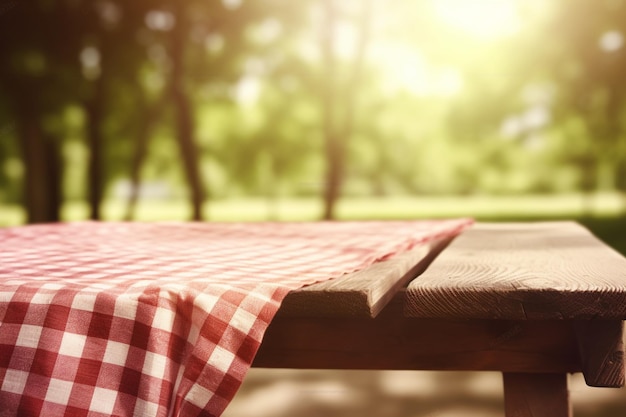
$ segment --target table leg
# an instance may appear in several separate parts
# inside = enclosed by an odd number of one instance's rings
[[[546,374],[520,373],[503,373],[504,387],[505,411],[506,417],[572,417],[572,413],[567,384],[567,374],[561,373]]]
[[[622,387],[625,382],[624,359],[623,324],[622,320],[589,320],[572,322],[575,331],[582,367],[582,371],[587,385],[599,387]]]

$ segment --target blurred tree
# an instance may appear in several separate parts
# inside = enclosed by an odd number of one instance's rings
[[[126,218],[132,218],[142,175],[188,189],[193,218],[200,219],[208,197],[244,193],[267,196],[269,208],[282,192],[322,195],[324,218],[333,218],[337,199],[346,194],[507,192],[593,190],[599,187],[626,189],[626,121],[625,40],[626,4],[623,0],[534,2],[510,2],[529,25],[485,38],[483,29],[457,12],[464,7],[453,2],[430,0],[416,2],[247,0],[137,0],[35,0],[0,9],[0,139],[0,181],[3,197],[13,195],[23,181],[22,196],[30,221],[56,221],[63,195],[88,198],[91,218],[101,218],[100,205],[111,183],[129,177],[131,185]],[[64,167],[81,153],[89,155],[85,180],[64,180],[73,187],[88,182],[85,192],[61,189]],[[78,129],[83,128],[84,147],[78,146]],[[67,113],[78,113],[70,128]],[[84,168],[71,168],[72,175]]]
[[[163,16],[155,24],[154,9],[161,5],[157,0],[129,3],[117,0],[100,0],[96,2],[86,1],[82,3],[81,17],[82,49],[78,51],[82,69],[82,79],[80,96],[85,112],[86,136],[89,153],[87,196],[90,208],[90,219],[101,219],[101,206],[107,185],[116,175],[128,175],[131,144],[144,139],[136,126],[151,125],[151,120],[144,105],[150,93],[141,79],[145,75],[146,67],[149,63],[149,52],[160,45],[146,25],[152,24],[154,29],[158,30],[167,25],[167,17]],[[144,129],[149,132],[150,127]]]
[[[323,131],[325,144],[326,170],[324,196],[324,206],[323,219],[328,220],[333,219],[336,202],[340,195],[345,175],[346,154],[350,137],[353,133],[355,114],[356,97],[361,86],[361,76],[363,69],[365,53],[369,42],[372,9],[372,0],[366,0],[360,3],[360,16],[356,17],[352,23],[358,28],[358,38],[351,67],[343,80],[339,77],[336,53],[336,45],[338,38],[337,27],[339,19],[347,11],[341,9],[334,0],[322,0],[324,24],[321,35],[321,45],[323,61],[323,72],[322,99]]]
[[[196,137],[198,128],[196,119],[201,108],[205,117],[212,101],[232,100],[234,91],[259,69],[249,67],[256,60],[266,65],[262,58],[256,58],[257,54],[270,54],[278,39],[266,34],[261,34],[264,51],[259,51],[258,40],[249,35],[256,26],[286,21],[298,8],[285,2],[273,0],[261,3],[250,1],[209,1],[166,2],[174,22],[167,38],[167,66],[161,69],[167,81],[163,93],[165,99],[174,105],[174,116],[177,140],[190,192],[194,219],[201,219],[206,189],[200,164],[211,147],[206,143],[200,144]],[[149,126],[142,126],[139,131],[138,142],[132,170],[133,183],[137,183],[139,170],[147,148],[145,140]],[[158,99],[147,113],[147,120],[157,120],[165,100]],[[135,190],[131,195],[131,208],[136,195]],[[250,158],[245,158],[244,163],[251,165]]]
[[[527,74],[530,80],[554,86],[555,90],[551,104],[554,125],[566,126],[572,118],[577,118],[584,124],[583,139],[586,145],[570,146],[565,144],[558,150],[562,156],[562,160],[578,167],[580,174],[579,186],[586,192],[592,192],[600,186],[600,172],[607,167],[611,173],[613,186],[626,192],[621,178],[625,161],[622,156],[626,143],[625,121],[626,103],[626,79],[622,76],[626,68],[626,49],[624,43],[626,32],[626,2],[619,0],[607,0],[596,2],[581,0],[559,1],[546,16],[541,27],[524,39],[520,55],[532,63]],[[568,129],[563,129],[562,134],[568,134]]]
[[[192,105],[185,77],[187,67],[185,57],[190,34],[190,23],[188,19],[190,11],[187,3],[174,1],[172,7],[175,23],[170,35],[170,53],[172,69],[170,74],[169,87],[172,101],[175,106],[175,113],[177,134],[176,136],[179,146],[188,185],[190,189],[193,220],[203,220],[202,207],[204,200],[204,189],[198,164],[199,153],[197,147],[195,137],[195,125]]]
[[[125,220],[130,221],[134,219],[136,207],[138,201],[141,181],[141,170],[148,156],[148,146],[156,124],[164,112],[164,108],[166,103],[164,97],[159,97],[153,103],[149,102],[139,82],[139,91],[137,95],[139,102],[138,109],[143,116],[140,118],[136,132],[135,146],[130,165],[130,191],[126,207]]]
[[[75,90],[72,81],[77,78],[77,67],[72,55],[76,45],[76,38],[72,32],[73,8],[64,2],[53,3],[35,1],[19,3],[7,16],[3,16],[0,28],[0,87],[3,92],[0,96],[4,102],[10,118],[15,124],[16,137],[19,141],[24,172],[23,200],[29,222],[42,222],[57,221],[60,217],[62,164],[60,160],[60,149],[63,139],[62,132],[63,128],[58,121],[62,109],[70,101]],[[22,28],[37,28],[25,32]]]

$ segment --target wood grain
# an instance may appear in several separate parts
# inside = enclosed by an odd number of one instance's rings
[[[369,317],[375,317],[394,296],[399,289],[403,287],[425,269],[443,248],[450,242],[450,238],[438,239],[382,262],[378,262],[363,270],[334,279],[311,285],[289,293],[282,303],[278,313],[278,317],[350,317],[354,316]]]
[[[505,373],[503,377],[504,383],[505,417],[573,417],[567,384],[567,375],[546,373],[542,374],[527,374]]]
[[[429,267],[424,273],[409,284],[407,291],[406,315],[414,317],[481,318],[524,320],[529,319],[626,319],[626,259],[596,238],[580,225],[570,222],[543,222],[539,223],[513,223],[497,224],[479,223],[459,236]]]

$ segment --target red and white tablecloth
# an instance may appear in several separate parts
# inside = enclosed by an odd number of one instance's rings
[[[466,219],[439,221],[388,222],[250,223],[105,223],[91,222],[26,226],[0,229],[0,410],[2,415],[141,416],[219,416],[235,394],[251,364],[266,329],[288,291],[356,270],[436,237],[457,234],[472,222]]]

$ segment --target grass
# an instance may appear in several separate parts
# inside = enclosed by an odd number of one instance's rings
[[[624,201],[618,194],[604,193],[587,198],[579,194],[553,195],[493,196],[403,197],[371,198],[343,198],[337,206],[337,216],[339,220],[362,219],[411,219],[457,217],[473,217],[481,221],[514,221],[571,220],[578,221],[586,226],[602,239],[626,255],[626,216],[623,205]],[[272,201],[260,198],[235,199],[211,201],[204,206],[206,218],[215,221],[312,220],[319,219],[322,208],[321,200],[313,198],[291,198]],[[136,219],[141,221],[184,220],[190,217],[189,206],[183,201],[155,200],[143,200],[137,208]],[[17,206],[0,206],[0,226],[18,225],[24,223],[24,212]],[[83,202],[69,202],[63,207],[62,216],[64,220],[82,220],[88,218],[88,207]],[[105,220],[120,220],[124,218],[125,206],[123,201],[109,200],[102,206]]]

